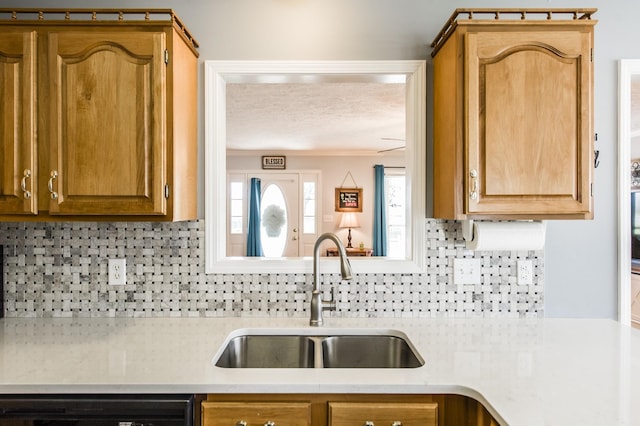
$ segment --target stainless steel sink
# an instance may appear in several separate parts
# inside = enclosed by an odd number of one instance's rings
[[[313,329],[314,334],[254,334],[248,332],[230,338],[215,361],[216,366],[226,368],[415,368],[421,366],[425,363],[407,338],[401,333],[392,331],[368,333],[367,331],[341,334],[322,335]]]
[[[231,339],[216,362],[216,366],[228,368],[310,368],[314,367],[315,342],[307,336],[287,335],[242,335]]]
[[[373,336],[351,335],[330,336],[322,339],[323,367],[328,368],[415,368],[424,364],[404,338],[393,336],[377,335]]]

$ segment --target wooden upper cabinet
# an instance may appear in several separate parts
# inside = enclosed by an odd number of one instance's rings
[[[434,46],[434,216],[450,219],[491,218],[515,219],[566,218],[592,218],[593,138],[593,28],[596,22],[590,19],[593,9],[573,11],[564,10],[534,11],[503,9],[499,11],[477,10],[458,10]],[[526,19],[536,13],[545,13],[549,19]],[[475,19],[483,13],[490,13],[491,19]],[[556,19],[554,14],[569,15],[569,19]],[[511,13],[518,19],[503,18]],[[466,13],[472,19],[461,19]]]
[[[197,43],[172,11],[163,9],[118,11],[81,9],[63,10],[45,9],[38,20],[33,20],[33,10],[0,10],[0,17],[3,12],[15,15],[12,19],[0,20],[0,67],[3,103],[1,159],[3,163],[0,197],[0,220],[146,220],[171,221],[196,219],[197,214]],[[31,177],[26,179],[26,186],[33,185],[29,206],[22,190],[24,171],[32,168]],[[28,206],[31,217],[21,214]]]
[[[98,32],[73,31],[49,34],[49,62],[54,90],[50,99],[51,120],[50,167],[49,176],[54,195],[49,203],[50,214],[165,214],[166,151],[167,143],[165,112],[166,98],[166,66],[164,59],[166,40],[164,33]]]
[[[15,214],[35,214],[37,210],[37,198],[33,189],[37,185],[36,146],[36,119],[35,114],[36,102],[36,31],[19,30],[8,31],[0,36],[0,166],[0,214],[10,213]]]

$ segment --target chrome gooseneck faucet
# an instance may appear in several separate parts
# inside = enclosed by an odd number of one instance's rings
[[[351,266],[345,250],[344,246],[338,237],[332,233],[324,233],[316,241],[314,248],[313,265],[313,289],[311,297],[310,310],[311,311],[310,322],[310,326],[321,326],[323,323],[323,310],[336,310],[335,301],[333,297],[333,288],[331,294],[331,299],[327,300],[322,300],[321,293],[319,289],[320,285],[319,268],[319,254],[322,241],[329,239],[334,242],[337,247],[340,261],[341,275],[343,280],[348,280],[352,279]]]

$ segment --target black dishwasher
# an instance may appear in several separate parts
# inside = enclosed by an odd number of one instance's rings
[[[162,395],[158,394],[138,395],[92,395],[0,395],[0,426],[163,426],[194,426],[194,395]]]

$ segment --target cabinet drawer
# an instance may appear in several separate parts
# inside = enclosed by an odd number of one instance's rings
[[[329,402],[329,426],[347,426],[360,425],[383,426],[436,426],[438,421],[437,410],[438,406],[437,403],[386,403],[364,402],[360,403],[356,402]]]
[[[262,426],[273,422],[274,426],[307,426],[311,424],[311,404],[308,402],[202,402],[202,425],[211,426],[234,426],[238,425],[255,426]]]

